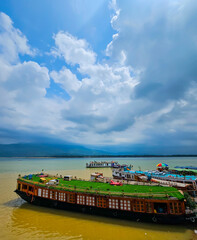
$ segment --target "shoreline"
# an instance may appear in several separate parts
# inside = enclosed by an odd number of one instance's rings
[[[0,159],[5,158],[157,158],[157,157],[161,158],[170,157],[174,158],[181,157],[197,157],[197,155],[64,155],[58,156],[54,155],[56,156],[0,156]]]

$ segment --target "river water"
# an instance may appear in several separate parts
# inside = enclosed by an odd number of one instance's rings
[[[125,240],[129,239],[138,240],[186,240],[197,239],[194,235],[194,229],[197,229],[197,226],[185,226],[181,225],[175,226],[136,222],[97,216],[92,216],[80,213],[76,213],[65,211],[35,206],[27,203],[18,197],[14,192],[16,185],[16,181],[18,174],[24,174],[41,172],[42,168],[46,172],[54,174],[63,174],[61,175],[71,174],[85,179],[89,179],[90,173],[95,171],[95,169],[85,169],[85,163],[93,159],[78,158],[67,159],[59,158],[0,158],[0,239],[6,240],[10,239],[29,239],[49,239],[68,240],[72,239],[85,240],[112,240]],[[171,167],[178,165],[190,165],[197,166],[197,158],[187,158],[115,158],[99,159],[109,161],[113,160],[122,163],[132,164],[136,170],[155,169],[158,162],[165,162]],[[111,169],[100,169],[104,174],[104,176],[111,176]]]

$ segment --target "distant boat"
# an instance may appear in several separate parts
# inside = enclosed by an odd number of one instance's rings
[[[118,162],[110,161],[92,161],[88,163],[86,163],[86,168],[113,168],[117,166],[121,166],[120,165]]]
[[[88,163],[86,163],[86,168],[121,168],[128,167],[128,165],[124,164],[119,164],[118,162],[110,161],[92,161]],[[131,166],[130,167],[131,169]]]
[[[186,169],[197,170],[197,167],[191,166],[176,166],[173,168]]]

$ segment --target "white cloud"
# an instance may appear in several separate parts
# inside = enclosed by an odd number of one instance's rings
[[[118,38],[119,34],[117,33],[113,35],[112,38],[113,38],[111,42],[107,45],[106,51],[106,55],[109,56],[110,56],[113,50],[113,45],[114,41]]]
[[[13,63],[17,61],[18,59],[18,54],[20,54],[25,55],[23,54],[33,55],[35,54],[35,50],[31,49],[29,45],[28,44],[27,38],[22,34],[20,30],[13,27],[13,23],[9,16],[1,12],[0,13],[0,31],[1,29],[0,38],[0,51],[3,56],[4,61],[6,60],[9,62]]]
[[[62,56],[65,60],[67,63],[75,65],[76,64],[85,65],[94,64],[96,60],[96,55],[90,48],[86,40],[82,39],[78,39],[74,37],[68,33],[60,31],[55,35],[54,36],[56,46],[57,47],[52,50],[52,54],[56,56]]]
[[[125,109],[131,102],[133,95],[133,91],[138,82],[134,76],[133,68],[124,65],[126,58],[126,54],[122,51],[120,61],[114,64],[100,63],[95,64],[96,60],[85,64],[78,58],[71,62],[68,57],[72,44],[63,51],[61,46],[56,41],[56,53],[64,54],[66,63],[74,64],[74,63],[79,65],[78,72],[89,77],[84,78],[79,82],[74,74],[69,70],[65,68],[57,72],[54,71],[50,74],[56,83],[60,83],[65,90],[70,93],[72,97],[69,101],[63,113],[64,119],[76,124],[76,131],[73,135],[76,141],[81,141],[75,138],[75,134],[78,136],[77,131],[83,131],[83,138],[88,138],[89,135],[93,134],[116,131],[119,132],[123,129],[119,115],[122,111],[121,108]],[[79,45],[87,51],[86,45],[82,39],[75,40],[77,39],[72,36],[61,32],[56,35],[57,36],[61,33],[61,39],[64,39],[67,45],[68,38],[72,43],[74,38],[75,45]],[[133,123],[133,120],[129,122],[129,117],[126,117],[126,124],[129,125]],[[98,137],[93,140],[91,138],[90,142],[99,143]],[[92,51],[92,56],[97,56]]]
[[[10,93],[13,92],[15,93],[15,100],[18,101],[23,101],[28,102],[32,100],[37,98],[44,97],[46,93],[46,88],[50,87],[49,86],[49,80],[48,69],[44,67],[40,67],[37,63],[28,61],[30,62],[19,63],[18,65],[9,66],[9,73],[6,80],[3,85],[5,89],[9,91]]]
[[[12,128],[19,129],[30,128],[34,126],[35,122],[40,122],[39,126],[44,124],[41,119],[44,114],[47,116],[46,110],[41,112],[39,109],[43,107],[43,103],[46,107],[45,101],[46,90],[49,86],[49,79],[48,70],[44,67],[40,67],[37,63],[33,62],[26,62],[22,63],[19,63],[15,65],[10,65],[4,68],[1,74],[4,75],[4,81],[0,85],[0,104],[1,114],[4,113],[0,121],[1,128]],[[49,121],[45,118],[46,122]]]
[[[1,47],[0,56],[0,127],[11,134],[10,138],[12,143],[12,132],[19,130],[28,132],[32,134],[37,133],[54,134],[54,122],[59,119],[62,106],[64,101],[60,99],[50,99],[46,98],[46,91],[50,84],[50,80],[48,70],[46,67],[41,67],[38,63],[31,61],[20,63],[20,54],[26,54],[30,55],[34,54],[32,48],[28,45],[26,37],[18,29],[14,28],[12,21],[6,14],[2,13],[0,15],[0,26],[1,30],[0,37],[0,49]],[[17,142],[17,138],[13,140]],[[8,143],[9,139],[7,139]]]
[[[71,95],[73,94],[71,93],[78,91],[82,84],[77,78],[75,74],[74,74],[68,69],[64,67],[63,69],[58,72],[56,71],[52,71],[50,74],[50,75],[55,82],[61,85],[64,90],[66,91]]]

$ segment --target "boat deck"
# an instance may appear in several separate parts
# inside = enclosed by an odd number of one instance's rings
[[[98,182],[81,180],[79,179],[74,179],[70,181],[66,181],[62,178],[56,178],[57,179],[59,180],[59,184],[55,186],[54,185],[50,186],[45,183],[41,183],[39,175],[31,175],[31,179],[29,179],[29,176],[25,176],[20,178],[20,181],[22,181],[39,186],[44,187],[48,187],[49,189],[53,189],[82,192],[83,193],[103,194],[108,195],[127,196],[147,198],[164,199],[175,198],[179,200],[183,200],[185,198],[184,197],[181,192],[179,192],[176,188],[159,186],[133,185],[125,184],[121,186],[114,186],[107,183]],[[56,177],[48,176],[50,177],[45,177],[46,181],[48,181],[55,178]]]

